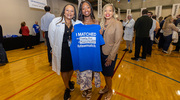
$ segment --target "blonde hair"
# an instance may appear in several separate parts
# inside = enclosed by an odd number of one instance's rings
[[[107,6],[111,6],[113,10],[113,17],[114,18],[116,17],[114,16],[116,13],[115,14],[115,9],[113,5],[114,4],[106,4],[103,8],[102,18],[101,19],[100,24],[101,28],[104,28],[105,20],[105,16],[104,15],[105,9]]]
[[[173,19],[172,16],[170,16],[166,18],[164,23],[162,29],[165,29],[168,25],[168,24],[173,22],[171,20]]]

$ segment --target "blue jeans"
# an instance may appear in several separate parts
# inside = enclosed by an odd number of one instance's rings
[[[163,50],[167,51],[169,47],[171,42],[172,42],[172,33],[171,35],[165,36],[164,35],[164,39],[165,41],[164,40]]]

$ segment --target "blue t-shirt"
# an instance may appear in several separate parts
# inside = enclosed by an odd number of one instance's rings
[[[72,34],[72,42],[71,47],[70,45],[72,59],[73,65],[74,70],[79,70],[81,72],[86,70],[90,70],[98,72],[102,71],[101,61],[100,46],[104,44],[106,44],[105,43],[102,36],[99,31],[100,31],[101,28],[100,25],[96,25],[94,24],[90,25],[76,24],[74,27],[74,32]]]
[[[33,29],[34,29],[36,33],[40,33],[39,29],[40,29],[39,25],[35,24],[33,25]]]

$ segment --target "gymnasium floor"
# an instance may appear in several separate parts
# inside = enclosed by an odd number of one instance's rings
[[[130,59],[134,54],[134,49],[132,53],[121,51],[126,48],[124,40],[121,44],[119,51],[118,59],[116,63],[115,73],[112,79],[113,81],[113,95],[111,100],[180,100],[180,53],[173,52],[169,55],[161,52],[156,49],[156,45],[153,46],[153,51],[152,56],[147,58],[146,61],[134,61]],[[52,71],[47,59],[47,52],[46,47],[43,43],[39,45],[36,45],[34,49],[27,50],[23,50],[23,48],[9,51],[6,52],[9,60],[8,64],[4,66],[0,66],[0,100],[59,100],[63,100],[63,96],[65,88],[62,79],[56,73]],[[101,75],[102,84],[100,88],[95,88],[93,84],[93,89],[92,100],[104,100],[104,95],[98,95],[98,90],[103,88],[105,84],[103,76]],[[75,90],[71,94],[71,100],[86,100],[81,96],[81,92],[78,85],[75,83]],[[74,81],[76,81],[76,75],[74,72],[72,79]]]

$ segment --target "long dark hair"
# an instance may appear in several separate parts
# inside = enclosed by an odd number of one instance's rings
[[[88,3],[91,8],[91,15],[90,13],[91,19],[95,19],[95,17],[93,11],[92,5],[87,1],[82,1],[80,4],[79,8],[78,19],[78,20],[83,21],[84,19],[84,15],[82,13],[82,7],[83,3],[86,3],[84,2]]]
[[[75,6],[71,4],[66,4],[68,5],[65,5],[62,12],[61,13],[60,18],[61,16],[61,21],[57,23],[57,24],[61,22],[62,22],[63,18],[64,20],[64,15],[66,6],[70,5],[73,6],[74,10],[74,17],[72,18],[75,22],[76,20],[76,15],[77,17],[76,12]]]

